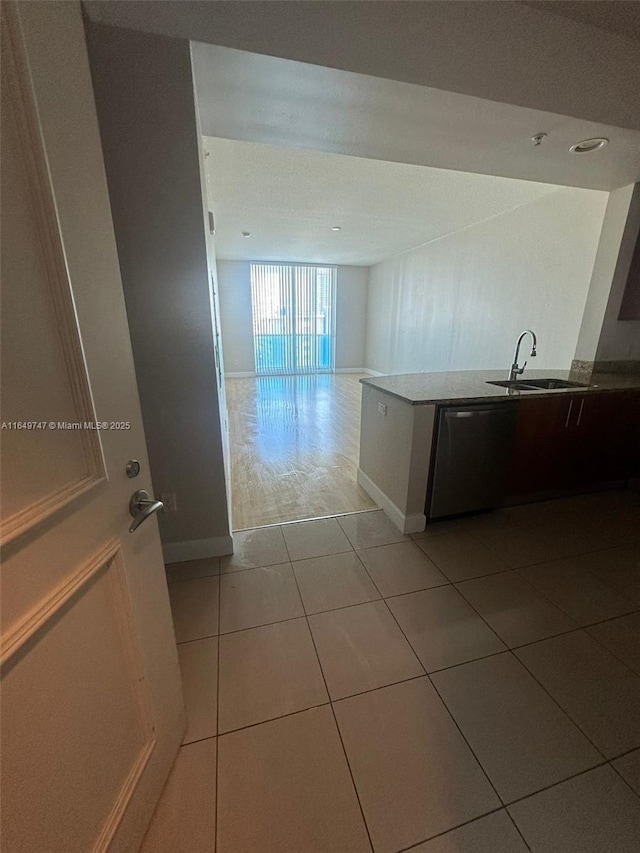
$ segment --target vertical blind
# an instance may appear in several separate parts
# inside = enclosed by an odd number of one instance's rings
[[[333,343],[334,303],[336,267],[285,264],[253,263],[251,267],[251,282],[254,348],[256,370],[257,374],[294,374],[328,372],[333,369]]]

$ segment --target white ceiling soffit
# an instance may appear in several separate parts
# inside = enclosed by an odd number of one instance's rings
[[[367,266],[559,190],[553,185],[339,155],[326,154],[222,139],[205,138],[207,181],[213,201],[216,229],[216,254],[219,259],[297,261]]]
[[[118,2],[111,0],[84,1],[84,8],[91,21],[136,29],[420,85],[632,129],[640,130],[640,67],[637,42],[630,39],[628,8],[638,4],[633,2],[572,2],[532,3],[485,0],[430,0],[423,2],[396,0],[321,2],[210,0],[149,0]],[[549,13],[549,7],[581,7],[580,21]],[[616,33],[589,24],[603,22],[603,14],[587,14],[595,6],[607,6],[606,21],[616,27]]]
[[[640,132],[576,119],[421,86],[200,43],[192,43],[199,114],[204,135],[327,152],[592,189],[611,190],[640,180]],[[610,140],[608,147],[591,154],[569,154],[569,146],[581,140],[604,136]],[[534,148],[531,137],[541,131],[549,134],[538,148]]]

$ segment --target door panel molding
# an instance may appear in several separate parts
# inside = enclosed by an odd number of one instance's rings
[[[6,77],[6,91],[13,117],[31,197],[33,218],[36,223],[45,266],[49,295],[56,322],[66,375],[78,423],[96,423],[96,418],[64,251],[60,236],[57,211],[34,98],[21,42],[20,26],[13,3],[3,4],[2,49],[4,55],[3,73]],[[84,458],[85,471],[80,477],[60,484],[37,500],[3,518],[0,544],[5,544],[32,529],[107,478],[105,463],[99,430],[79,429],[79,440]],[[22,414],[4,411],[3,421],[22,420]]]
[[[133,537],[128,533],[131,486],[123,471],[127,459],[138,458],[149,482],[150,477],[87,54],[80,0],[22,3],[6,0],[1,6],[2,29],[3,307],[3,421],[96,423],[95,414],[131,424],[126,430],[5,430],[2,435],[4,541],[13,540],[3,549],[2,700],[3,844],[15,851],[105,851],[125,853],[138,849],[182,739],[185,713],[158,530],[154,522]]]
[[[156,739],[151,739],[143,746],[124,783],[113,809],[94,844],[91,853],[104,853],[108,851],[125,814],[130,801],[133,797],[139,782],[150,760],[156,745]]]
[[[3,680],[38,643],[46,642],[48,632],[76,607],[81,606],[84,595],[97,583],[106,577],[110,585],[114,617],[118,626],[122,650],[127,663],[128,677],[133,703],[136,708],[143,742],[124,779],[112,807],[91,847],[92,853],[104,853],[109,849],[157,745],[152,712],[152,705],[143,671],[140,652],[136,639],[133,617],[120,544],[116,539],[108,542],[53,591],[3,640],[1,662]]]
[[[13,659],[23,649],[38,639],[41,634],[45,633],[50,622],[64,607],[85,592],[89,584],[110,567],[111,563],[119,556],[120,548],[118,540],[111,540],[87,562],[44,597],[39,605],[32,609],[16,626],[12,626],[1,638],[0,664],[4,672],[7,666],[13,665]]]

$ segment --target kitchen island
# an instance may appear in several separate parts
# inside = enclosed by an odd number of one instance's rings
[[[427,522],[425,507],[429,498],[438,438],[438,419],[441,408],[510,403],[517,407],[517,427],[513,435],[517,447],[505,446],[504,453],[513,455],[514,462],[510,485],[513,493],[505,496],[508,503],[555,496],[588,487],[588,476],[565,482],[552,478],[547,489],[538,472],[545,472],[544,457],[549,470],[571,466],[572,475],[580,468],[573,449],[600,456],[598,448],[620,445],[614,431],[624,429],[625,441],[640,441],[636,412],[640,411],[640,373],[601,373],[581,381],[566,370],[526,370],[522,381],[549,378],[582,383],[567,388],[518,390],[498,387],[489,383],[506,379],[505,370],[406,374],[363,378],[360,454],[358,482],[404,533],[423,531]],[[536,472],[522,467],[523,463],[535,453],[538,457]],[[527,491],[527,478],[531,479],[531,488]]]

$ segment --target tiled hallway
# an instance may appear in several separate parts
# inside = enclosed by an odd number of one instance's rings
[[[415,537],[402,536],[379,511],[237,533],[234,557],[169,566],[168,576],[189,720],[187,735],[142,849],[147,853],[389,853],[621,853],[640,850],[640,495],[632,492],[612,492],[520,507],[438,525]]]

